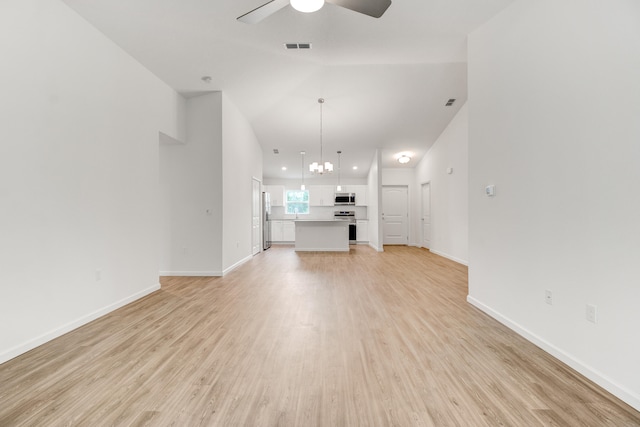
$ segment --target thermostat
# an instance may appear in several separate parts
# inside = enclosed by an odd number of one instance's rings
[[[495,194],[495,185],[487,185],[485,189],[486,195],[489,197],[493,197]]]

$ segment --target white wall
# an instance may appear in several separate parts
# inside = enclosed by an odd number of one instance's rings
[[[470,167],[469,300],[640,410],[640,341],[638,337],[640,289],[638,279],[640,275],[640,200],[638,189],[640,181],[640,24],[640,4],[634,1],[519,0],[469,37],[469,161]],[[587,322],[585,312],[586,304],[597,305],[597,324]],[[484,197],[485,185],[496,184],[496,197]],[[545,289],[553,291],[553,305],[545,304]]]
[[[161,211],[164,217],[162,232],[160,267],[160,275],[220,275],[222,270],[222,226],[223,222],[222,199],[222,95],[219,91],[187,99],[186,118],[186,144],[164,144],[160,146],[160,180],[163,204]]]
[[[162,231],[160,275],[209,276],[220,276],[251,257],[252,229],[252,178],[262,179],[262,150],[248,122],[231,101],[222,92],[213,92],[188,99],[186,112],[187,140],[185,144],[162,144],[160,151],[160,171],[164,218]]]
[[[463,264],[468,264],[468,228],[469,220],[468,197],[468,107],[465,103],[421,161],[416,165],[412,209],[412,241],[421,244],[421,198],[422,184],[429,182],[431,193],[431,251]],[[452,168],[453,172],[448,175],[447,168]]]
[[[378,251],[383,251],[383,245],[381,239],[382,235],[382,222],[380,218],[381,194],[382,173],[381,162],[381,155],[380,150],[376,150],[369,170],[367,182],[368,188],[367,206],[369,219],[368,225],[369,245]]]
[[[262,149],[249,123],[228,97],[223,94],[222,101],[222,138],[223,144],[222,155],[223,163],[222,167],[223,173],[223,221],[222,262],[223,272],[229,271],[233,267],[252,256],[252,177],[262,181]]]
[[[157,272],[158,249],[158,151],[159,131],[177,139],[179,133],[175,115],[181,101],[178,95],[58,0],[4,0],[0,5],[0,72],[2,136],[0,153],[0,363],[159,288]]]

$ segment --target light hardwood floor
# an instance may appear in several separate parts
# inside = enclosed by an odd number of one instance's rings
[[[358,245],[347,254],[295,253],[292,247],[273,247],[223,278],[163,278],[161,290],[0,366],[0,426],[114,425],[237,426],[626,426],[640,426],[640,414],[467,303],[467,268],[418,248],[387,247],[383,254]]]

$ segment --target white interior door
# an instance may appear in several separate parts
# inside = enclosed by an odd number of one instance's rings
[[[253,179],[252,200],[252,254],[254,255],[260,252],[261,248],[261,200],[260,181]]]
[[[383,244],[390,245],[404,245],[408,244],[408,235],[407,231],[408,215],[408,188],[405,186],[383,186],[382,191],[382,210],[383,232]]]
[[[421,211],[421,228],[422,226],[421,235],[421,246],[424,248],[431,248],[431,210],[430,187],[430,183],[426,183],[422,184],[421,199],[422,206]]]

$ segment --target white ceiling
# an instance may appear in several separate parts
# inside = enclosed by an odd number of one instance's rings
[[[514,0],[395,0],[381,18],[376,19],[330,4],[311,14],[300,13],[288,6],[254,26],[236,21],[237,17],[263,4],[267,0],[62,0],[174,89],[188,97],[212,90],[223,90],[249,120],[263,148],[265,178],[300,178],[301,150],[305,150],[307,163],[320,157],[320,109],[317,99],[323,97],[323,136],[325,159],[337,163],[337,150],[342,150],[342,177],[365,177],[376,148],[382,149],[383,167],[401,167],[393,157],[405,150],[414,154],[414,159],[404,167],[413,167],[433,143],[466,100],[466,35],[510,4]],[[311,42],[312,50],[285,50],[283,44],[290,42]],[[452,107],[444,107],[449,97],[458,99]],[[211,83],[201,81],[202,76],[211,76]],[[280,155],[273,155],[273,148],[279,149]]]

